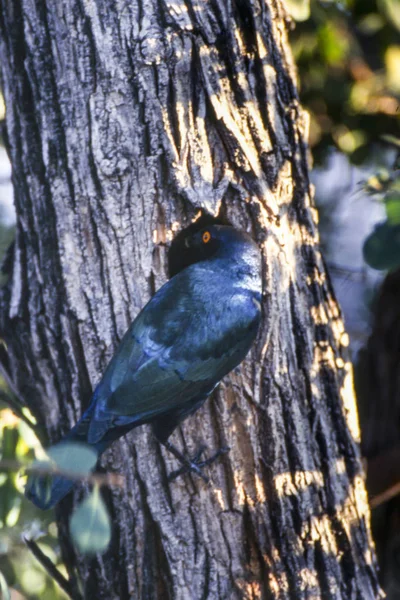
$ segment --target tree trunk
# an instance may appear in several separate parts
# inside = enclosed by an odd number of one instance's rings
[[[167,246],[176,232],[190,223],[200,209],[249,231],[262,247],[264,258],[263,326],[252,352],[241,368],[225,379],[211,399],[172,436],[171,441],[192,451],[203,441],[211,452],[223,444],[231,447],[228,457],[210,467],[211,486],[190,475],[168,484],[165,475],[178,467],[175,459],[155,442],[148,427],[141,427],[114,444],[102,459],[103,467],[126,475],[126,488],[105,493],[114,524],[112,543],[106,554],[89,559],[77,555],[66,532],[72,502],[64,501],[57,512],[63,556],[72,582],[82,579],[85,599],[192,599],[309,598],[366,600],[380,597],[359,448],[359,433],[345,329],[321,257],[307,168],[306,116],[299,105],[281,0],[134,1],[78,0],[1,0],[1,62],[7,113],[7,135],[15,188],[17,231],[10,282],[1,291],[1,335],[8,345],[8,373],[43,430],[43,443],[56,442],[79,417],[126,328],[154,291],[166,281]]]

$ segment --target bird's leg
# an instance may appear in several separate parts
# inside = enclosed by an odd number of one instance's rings
[[[220,449],[211,457],[200,462],[200,458],[206,448],[207,447],[203,445],[192,459],[186,458],[177,448],[167,441],[164,446],[181,462],[182,466],[180,469],[173,472],[168,476],[168,480],[172,481],[181,475],[190,472],[194,472],[202,478],[207,483],[209,482],[209,478],[202,472],[202,468],[211,464],[220,456],[228,452],[231,449],[228,447],[224,447]]]
[[[193,461],[187,458],[173,445],[167,440],[164,444],[167,450],[171,452],[179,461],[183,466],[180,470],[173,473],[179,473],[179,474],[191,471],[195,472],[198,475],[207,483],[209,482],[209,478],[205,475],[202,472],[196,461],[201,455],[205,448],[206,447],[202,447],[200,451],[196,456]],[[167,478],[170,480],[171,475]],[[178,474],[173,478],[175,479]]]

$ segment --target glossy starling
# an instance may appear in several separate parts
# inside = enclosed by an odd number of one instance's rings
[[[209,225],[185,239],[183,268],[158,290],[132,323],[118,347],[93,395],[90,405],[79,421],[62,441],[86,443],[95,448],[99,456],[117,439],[133,428],[149,422],[157,439],[176,455],[185,466],[182,470],[200,471],[199,465],[211,462],[196,463],[184,458],[168,441],[169,436],[181,421],[199,409],[220,380],[243,360],[256,337],[261,315],[261,255],[258,247],[248,235],[229,226]],[[42,509],[50,508],[60,501],[74,486],[74,482],[62,476],[53,476],[50,490],[46,488],[44,476],[30,476],[25,494]]]

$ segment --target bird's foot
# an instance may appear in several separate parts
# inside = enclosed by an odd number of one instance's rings
[[[206,446],[202,445],[193,458],[189,458],[185,456],[174,446],[168,442],[164,445],[182,464],[181,468],[171,473],[168,477],[168,481],[173,481],[178,477],[188,472],[194,472],[204,480],[207,484],[209,481],[209,477],[202,472],[203,468],[211,464],[222,455],[227,453],[231,449],[228,447],[224,447],[218,450],[214,455],[207,459],[201,460],[202,455],[206,449]]]

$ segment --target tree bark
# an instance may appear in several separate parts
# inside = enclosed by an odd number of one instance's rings
[[[280,0],[135,0],[131,2],[96,0],[1,0],[0,45],[8,145],[12,166],[18,224],[10,282],[1,291],[1,335],[8,345],[7,371],[43,430],[43,443],[56,442],[79,417],[126,328],[151,295],[166,281],[167,248],[176,231],[190,224],[200,209],[249,231],[264,250],[263,326],[250,356],[240,368],[225,379],[210,401],[178,430],[170,440],[193,451],[204,441],[211,452],[221,445],[231,446],[230,456],[210,467],[211,485],[188,475],[168,485],[165,474],[177,468],[176,460],[155,442],[148,427],[141,427],[114,444],[102,459],[103,467],[126,475],[126,488],[105,493],[114,524],[112,543],[106,554],[89,559],[77,555],[66,530],[72,501],[63,502],[57,512],[63,556],[73,585],[81,579],[85,598],[197,599],[310,598],[367,600],[380,597],[359,448],[359,433],[345,329],[321,257],[307,166],[307,119],[299,104],[283,6]]]

